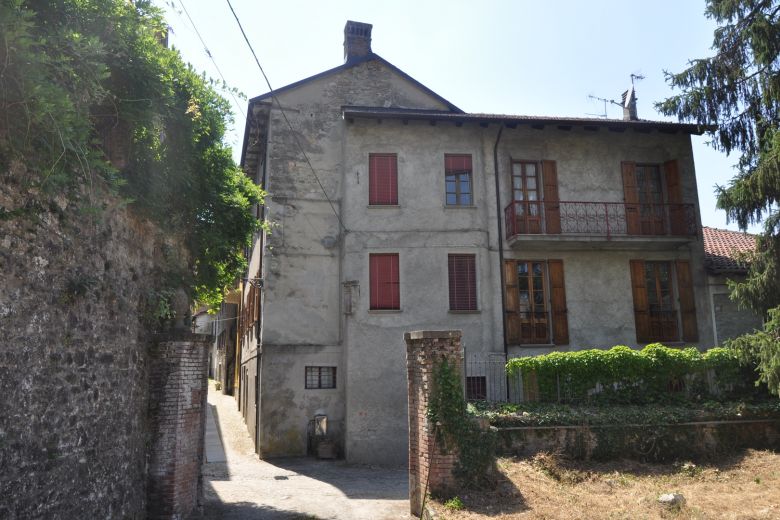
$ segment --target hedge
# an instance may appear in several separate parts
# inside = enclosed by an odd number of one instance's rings
[[[702,353],[694,348],[677,349],[655,343],[638,350],[625,346],[616,346],[608,350],[595,349],[567,352],[554,352],[543,356],[513,358],[507,364],[507,372],[511,375],[522,374],[525,399],[540,402],[644,404],[660,402],[676,402],[684,400],[726,400],[749,397],[757,391],[753,383],[755,376],[753,367],[743,366],[733,351],[717,347]]]

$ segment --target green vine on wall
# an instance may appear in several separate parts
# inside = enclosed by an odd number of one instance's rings
[[[440,451],[444,453],[455,451],[459,457],[453,473],[459,483],[465,487],[484,485],[487,481],[488,473],[494,462],[496,440],[492,432],[481,429],[475,417],[468,412],[459,372],[445,359],[435,365],[433,375],[433,389],[429,397],[428,420],[436,426],[436,441]]]

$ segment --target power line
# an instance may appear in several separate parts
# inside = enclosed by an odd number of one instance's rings
[[[285,121],[290,129],[299,150],[305,158],[306,162],[338,221],[345,234],[347,230],[333,203],[328,195],[300,141],[297,133],[293,127],[273,89],[269,80],[246,34],[238,16],[233,7],[230,0],[226,0],[243,36],[268,87],[271,97],[276,103]]]
[[[205,52],[210,59],[228,91],[235,102],[236,103],[237,111],[244,119],[246,116],[240,109],[242,108],[242,104],[238,99],[233,91],[228,87],[228,83],[222,73],[213,56],[201,35],[196,25],[186,9],[183,0],[179,0],[179,4],[182,8],[185,14],[193,28],[197,36],[204,48]]]

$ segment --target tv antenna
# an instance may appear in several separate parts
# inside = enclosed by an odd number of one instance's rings
[[[603,102],[604,106],[603,113],[596,114],[594,113],[585,113],[588,115],[606,119],[608,118],[607,109],[607,103],[623,108],[624,103],[618,102],[612,99],[608,99],[592,95],[588,95],[589,99],[598,101]],[[630,77],[633,88],[635,81],[639,81],[645,79],[644,75],[631,73]]]

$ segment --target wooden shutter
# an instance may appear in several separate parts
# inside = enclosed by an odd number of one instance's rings
[[[369,254],[370,282],[370,308],[379,310],[384,309],[388,310],[400,309],[399,272],[399,259],[398,254]]]
[[[507,260],[504,265],[505,273],[505,323],[507,342],[510,344],[520,344],[520,339],[521,322],[519,314],[519,301],[517,271],[517,266],[515,261]]]
[[[561,229],[560,211],[556,161],[544,160],[542,164],[543,190],[546,233],[551,234],[561,234]]]
[[[664,163],[664,170],[667,194],[667,200],[670,204],[669,209],[669,217],[670,231],[672,235],[686,235],[685,211],[681,205],[683,201],[681,185],[677,160],[672,160]]]
[[[682,325],[682,340],[692,342],[698,341],[698,333],[693,286],[689,261],[685,260],[678,260],[676,263],[676,268],[678,291]]]
[[[551,295],[551,308],[553,335],[553,342],[557,345],[566,345],[569,343],[568,322],[563,268],[563,264],[562,260],[548,260],[548,268],[550,281]]]
[[[369,205],[394,205],[398,204],[397,190],[397,156],[394,154],[369,154]]]
[[[630,236],[640,234],[640,226],[639,199],[635,173],[636,165],[634,162],[621,162],[624,193],[625,213],[627,232]]]
[[[635,319],[636,337],[638,343],[648,343],[650,340],[650,324],[649,307],[645,276],[645,262],[642,260],[630,260],[630,270]]]
[[[466,254],[468,255],[448,255],[449,292],[450,310],[461,311],[477,310],[476,284],[475,261],[475,255]]]

